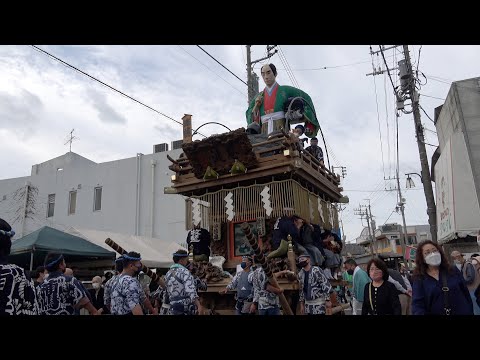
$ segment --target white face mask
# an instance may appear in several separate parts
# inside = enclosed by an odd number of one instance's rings
[[[429,265],[433,266],[437,266],[440,265],[441,261],[441,256],[439,252],[429,253],[425,258],[425,262]]]
[[[100,284],[98,283],[92,283],[93,290],[94,289],[99,289],[100,288]]]
[[[454,260],[455,265],[456,264],[460,264],[461,266],[461,261],[459,260]]]

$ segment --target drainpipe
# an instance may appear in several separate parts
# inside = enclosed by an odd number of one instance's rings
[[[136,173],[137,177],[136,182],[136,203],[135,224],[135,235],[139,235],[139,231],[140,205],[140,191],[141,169],[141,158],[143,154],[141,153],[137,153],[136,158]]]
[[[30,261],[30,271],[34,270],[33,269],[33,264],[34,256],[35,246],[33,245],[32,247]]]
[[[26,181],[25,186],[25,198],[23,211],[22,222],[21,233],[21,237],[23,237],[25,232],[25,226],[27,210],[28,200],[29,194],[30,182],[28,181]]]
[[[151,170],[152,168],[151,174],[152,178],[151,179],[152,183],[151,184],[151,192],[152,190],[151,197],[151,228],[150,237],[153,238],[154,232],[154,223],[155,193],[155,174],[156,160],[152,158],[151,163]]]

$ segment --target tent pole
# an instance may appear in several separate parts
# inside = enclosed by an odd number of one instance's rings
[[[34,270],[33,269],[33,265],[34,251],[32,247],[30,262],[30,271]]]

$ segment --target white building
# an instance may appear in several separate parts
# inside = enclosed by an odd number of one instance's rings
[[[374,230],[374,251],[377,253],[385,253],[390,252],[402,254],[401,239],[403,231],[403,226],[396,223],[385,224]],[[411,246],[416,246],[419,242],[432,239],[429,225],[413,225],[411,226],[407,226],[407,232],[406,245]],[[370,238],[367,226],[361,232],[359,237],[356,238],[356,244],[364,246],[367,252],[371,252],[370,245]]]
[[[76,227],[158,238],[165,241],[184,242],[186,238],[185,219],[185,201],[183,196],[164,194],[164,187],[171,187],[171,176],[173,172],[168,169],[170,162],[166,157],[167,153],[173,158],[178,158],[181,148],[167,152],[159,152],[110,162],[96,163],[72,152],[33,166],[29,177],[0,180],[0,216],[10,223],[16,232],[18,238],[46,225],[65,230],[71,227]]]
[[[433,161],[434,177],[436,192],[437,235],[439,243],[443,244],[459,238],[463,241],[474,242],[480,233],[480,77],[453,82],[444,104],[436,109],[434,118],[439,144]]]

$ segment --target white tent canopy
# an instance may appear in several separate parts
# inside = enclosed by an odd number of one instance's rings
[[[126,251],[134,251],[140,253],[142,258],[142,263],[148,267],[155,268],[166,268],[173,264],[172,255],[176,250],[181,249],[188,250],[182,246],[174,242],[170,242],[155,238],[116,233],[109,231],[102,231],[75,227],[71,227],[67,232],[82,237],[87,240],[108,250],[113,250],[104,242],[107,238],[111,239]]]

